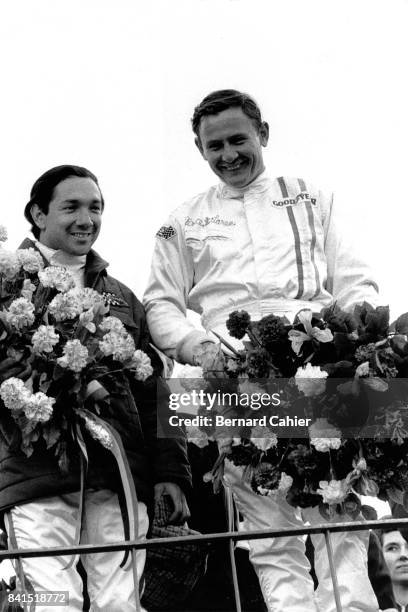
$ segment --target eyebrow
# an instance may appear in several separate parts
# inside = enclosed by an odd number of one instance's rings
[[[68,203],[76,204],[80,202],[81,200],[73,198],[71,199],[67,199],[62,201],[63,204]],[[98,198],[94,198],[91,202],[92,203],[102,203],[102,200]]]

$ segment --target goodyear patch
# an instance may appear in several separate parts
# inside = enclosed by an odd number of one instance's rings
[[[315,206],[316,206],[316,198],[312,198],[309,194],[305,192],[300,192],[296,197],[292,198],[287,197],[281,200],[273,200],[272,205],[276,207],[284,207],[295,206],[300,202],[304,202],[304,203],[308,202]]]
[[[157,237],[160,238],[167,240],[175,236],[176,236],[176,231],[174,227],[170,226],[162,226],[156,234]]]

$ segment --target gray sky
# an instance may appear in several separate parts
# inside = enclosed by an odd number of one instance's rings
[[[2,189],[0,222],[8,226],[11,246],[16,246],[28,228],[21,214],[33,181],[45,170],[60,163],[77,163],[89,167],[99,178],[107,204],[98,250],[111,262],[111,270],[141,296],[148,276],[154,235],[170,210],[216,181],[195,148],[189,122],[194,107],[210,90],[232,86],[249,92],[257,99],[270,126],[271,138],[265,157],[270,175],[298,175],[335,191],[337,203],[343,213],[348,232],[367,255],[377,273],[384,297],[396,315],[405,309],[406,155],[408,137],[407,36],[408,0],[69,0],[11,0],[0,3],[0,45],[2,92],[0,100]]]

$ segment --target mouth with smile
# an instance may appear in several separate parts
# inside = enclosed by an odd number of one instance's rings
[[[84,239],[86,239],[92,236],[94,232],[90,232],[72,232],[69,234],[75,238]]]
[[[246,161],[242,160],[240,160],[230,164],[226,164],[224,163],[220,165],[220,169],[224,172],[236,172],[240,170],[245,166],[246,166]]]

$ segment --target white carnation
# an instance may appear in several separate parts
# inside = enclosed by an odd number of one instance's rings
[[[117,317],[113,316],[108,316],[103,319],[99,325],[99,328],[103,331],[108,332],[112,331],[120,334],[126,332],[125,327],[121,320]]]
[[[52,352],[53,348],[59,341],[59,335],[55,331],[54,326],[50,325],[41,325],[35,333],[33,334],[32,341],[33,348],[35,353],[48,353]]]
[[[177,378],[179,379],[182,386],[186,391],[190,393],[195,390],[199,391],[206,388],[207,384],[203,377],[203,368],[200,366],[193,366],[186,364],[179,371]]]
[[[106,357],[112,355],[114,359],[121,361],[125,361],[132,358],[135,351],[135,345],[131,336],[127,333],[121,334],[112,331],[105,334],[99,344],[99,348]]]
[[[25,386],[22,380],[14,377],[12,377],[4,381],[0,386],[0,396],[6,407],[13,411],[18,411],[23,409],[25,405],[29,400],[30,396],[30,392]]]
[[[38,274],[40,281],[44,287],[48,287],[53,288],[61,292],[66,292],[71,289],[75,287],[75,281],[73,275],[66,268],[59,266],[48,266]]]
[[[180,368],[178,375],[178,378],[183,379],[187,378],[198,379],[203,378],[203,368],[200,366],[192,366],[187,364]]]
[[[341,438],[312,438],[310,442],[314,446],[317,451],[322,452],[327,452],[331,449],[336,450],[340,448],[341,444]]]
[[[73,296],[68,293],[58,293],[49,304],[48,308],[48,312],[54,317],[56,321],[60,322],[69,319],[73,319],[80,315],[82,310],[80,305],[78,301]]]
[[[343,502],[347,496],[349,492],[349,487],[345,479],[341,480],[321,481],[319,483],[320,488],[316,492],[323,497],[323,502],[329,504],[337,504]]]
[[[132,370],[135,370],[135,378],[140,381],[144,381],[153,374],[153,368],[151,365],[151,361],[147,354],[140,350],[135,350],[132,356],[132,361],[131,366]]]
[[[21,267],[18,261],[17,255],[13,252],[4,249],[0,249],[0,274],[4,276],[9,280],[13,279],[18,273]]]
[[[329,423],[326,418],[318,418],[309,428],[310,441],[317,451],[322,452],[327,452],[331,449],[338,450],[341,445],[341,431],[337,428]]]
[[[303,392],[306,397],[313,397],[324,393],[326,386],[326,379],[329,374],[318,366],[312,366],[309,362],[303,367],[299,367],[295,375],[295,382],[300,392]]]
[[[41,422],[47,422],[51,418],[53,411],[53,404],[55,403],[55,399],[46,395],[42,392],[38,392],[31,395],[28,402],[24,406],[24,412],[26,417],[30,420]]]
[[[268,427],[258,425],[252,428],[250,440],[258,449],[264,452],[277,445],[278,439],[275,433],[271,431]]]
[[[44,262],[40,253],[34,248],[31,247],[27,249],[19,249],[16,253],[18,261],[23,269],[25,271],[29,273],[36,273],[44,268]]]
[[[35,318],[34,313],[34,306],[32,302],[23,297],[21,297],[16,299],[10,304],[9,308],[6,312],[6,318],[9,324],[18,329],[22,329],[30,325],[34,322]]]
[[[203,448],[209,444],[208,437],[206,433],[202,431],[199,427],[195,426],[186,426],[186,434],[188,442],[195,444],[198,448]]]
[[[77,339],[67,341],[67,342],[63,349],[63,356],[57,359],[60,366],[71,370],[75,372],[79,372],[87,365],[88,349]]]
[[[94,308],[94,307],[105,303],[103,298],[98,292],[91,288],[87,287],[80,289],[74,289],[70,291],[70,295],[76,296],[74,297],[80,304],[83,310],[84,311],[88,311]]]

